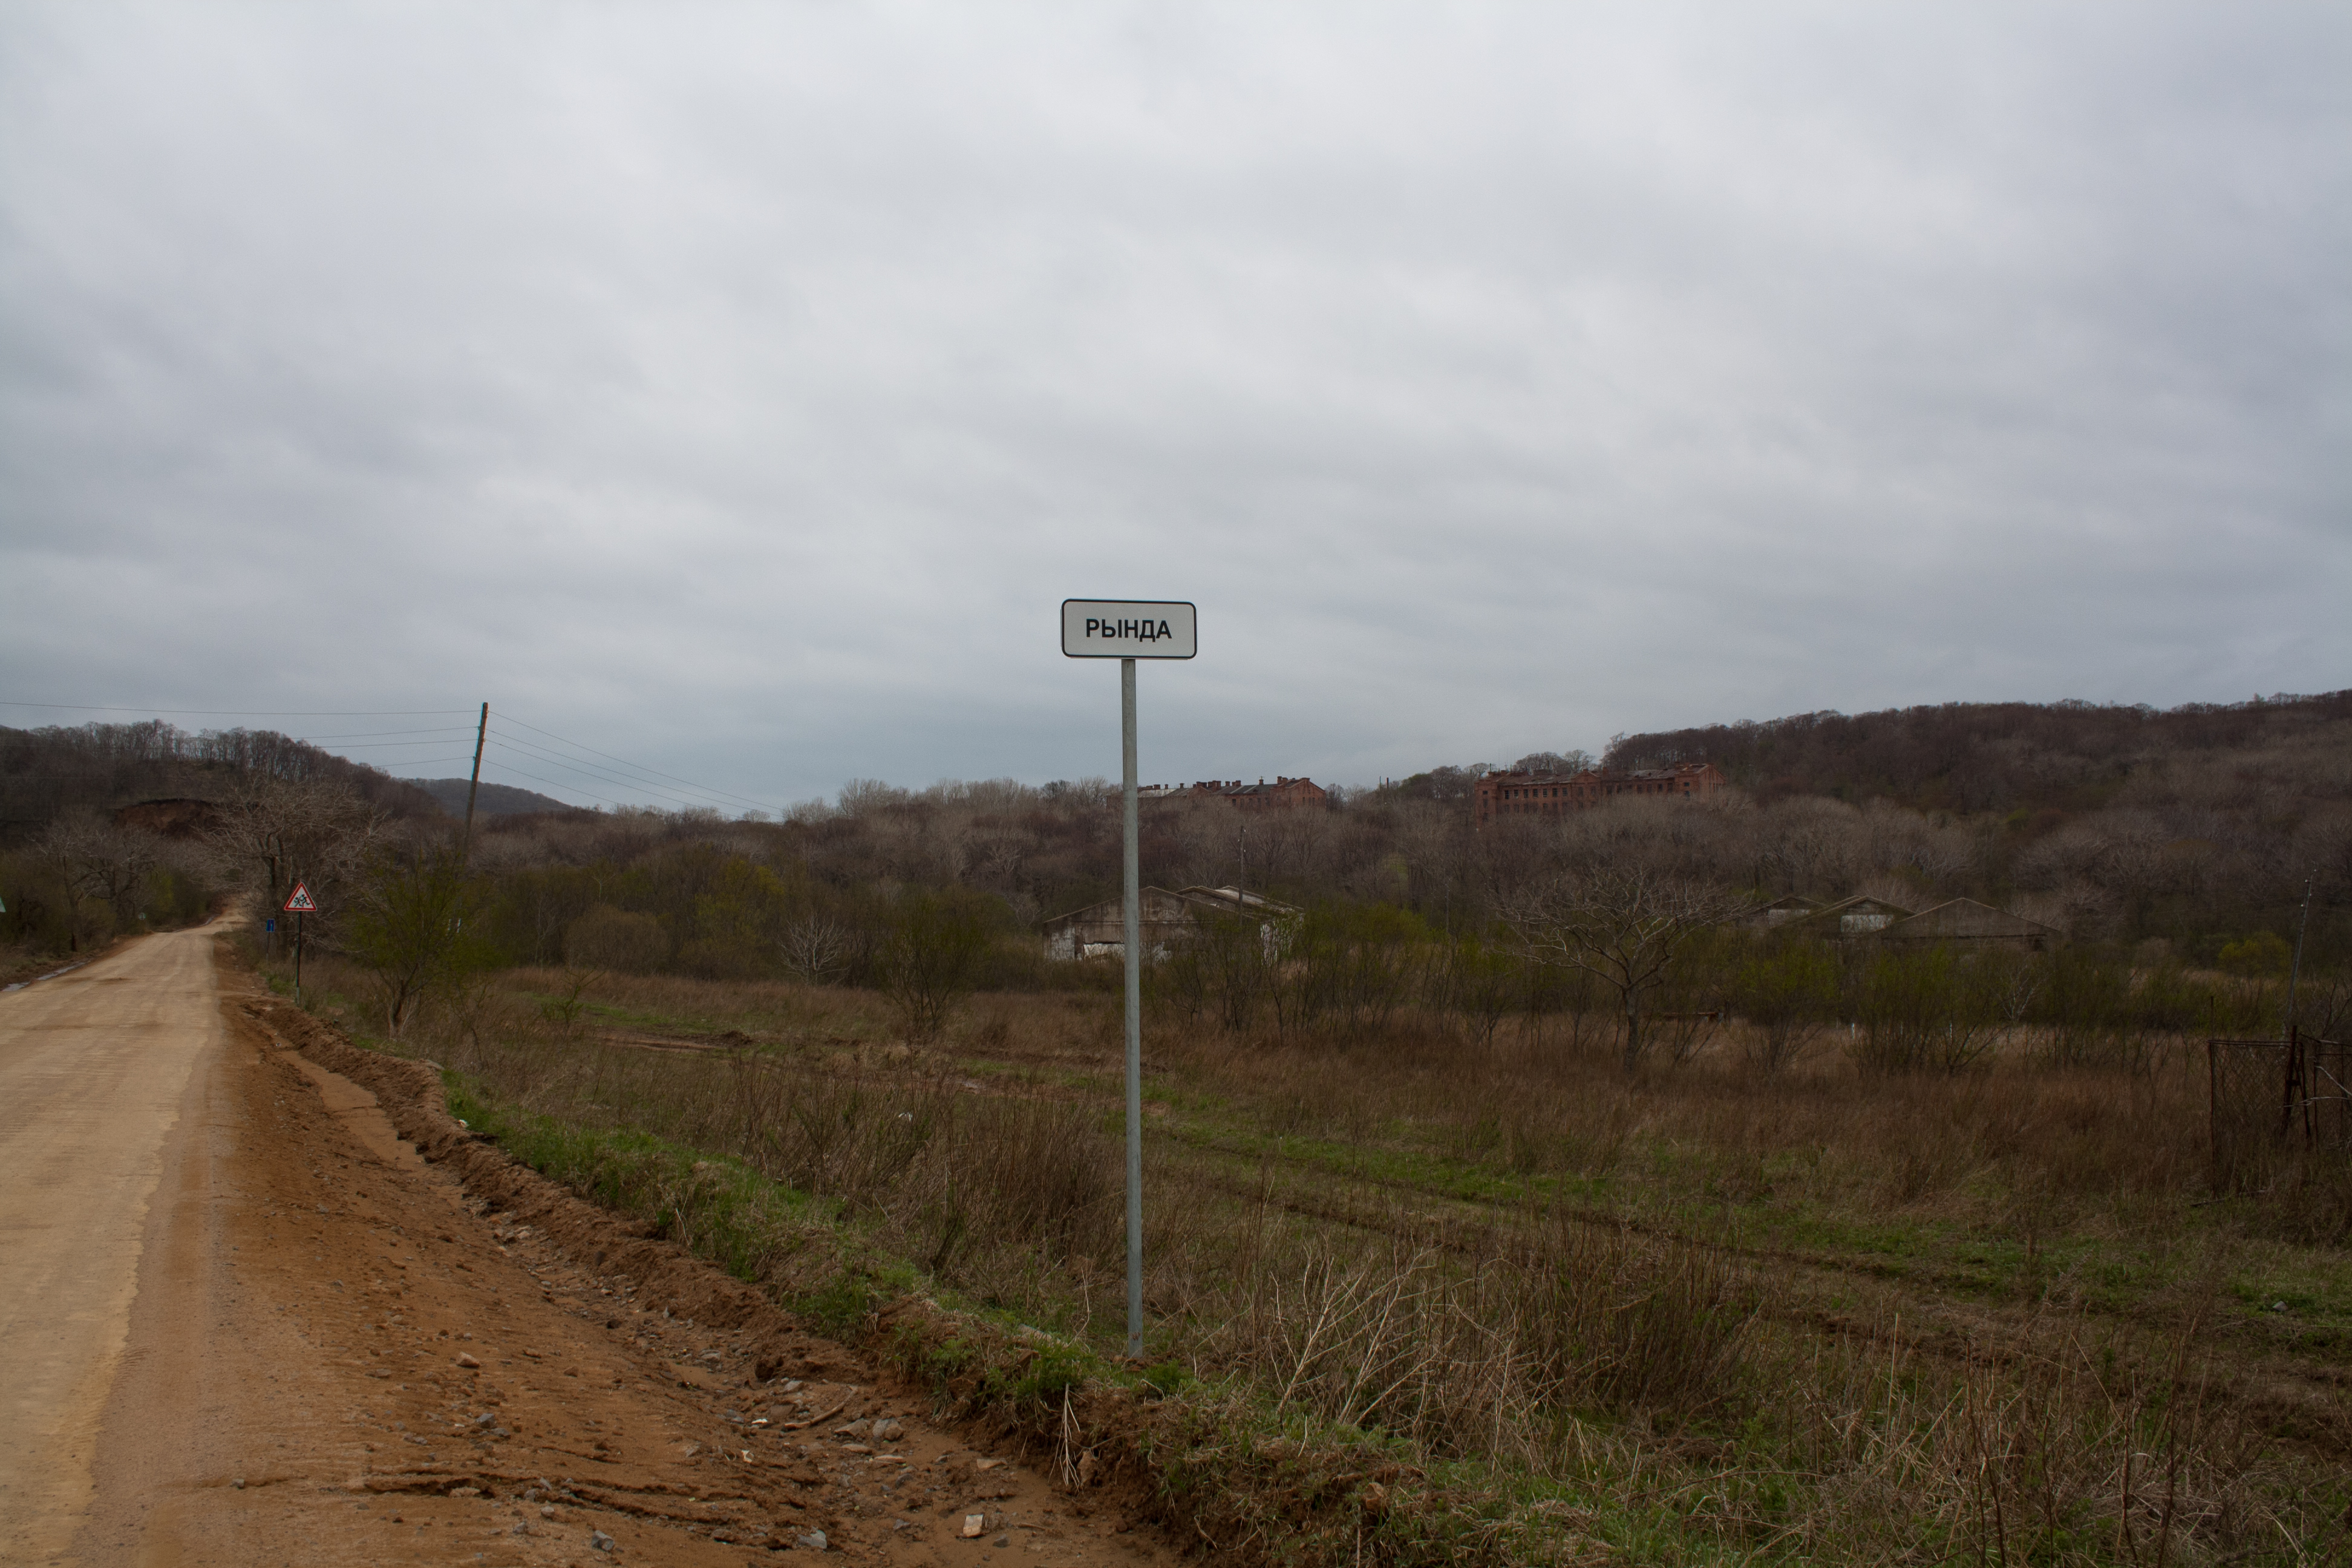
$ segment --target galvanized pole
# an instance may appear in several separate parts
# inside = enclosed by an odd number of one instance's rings
[[[1140,977],[1141,958],[1136,697],[1136,659],[1121,659],[1124,924],[1127,1159],[1126,1219],[1128,1248],[1128,1349],[1130,1358],[1141,1357],[1143,1331],[1141,1155]]]

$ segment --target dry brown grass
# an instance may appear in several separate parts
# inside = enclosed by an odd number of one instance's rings
[[[1748,1069],[1734,1040],[1685,1067],[1628,1077],[1613,1069],[1606,1030],[1550,1020],[1501,1029],[1488,1044],[1433,1025],[1360,1044],[1190,1036],[1160,1047],[1202,1084],[1254,1100],[1278,1131],[1357,1140],[1420,1136],[1450,1154],[1526,1173],[1615,1173],[1635,1146],[1682,1151],[1701,1195],[1753,1195],[1759,1191],[1862,1211],[1912,1210],[1977,1219],[2023,1194],[2072,1214],[2136,1212],[2141,1201],[2203,1194],[2207,1170],[2205,1089],[2201,1042],[2175,1041],[2139,1071],[2050,1068],[2021,1050],[1997,1053],[1979,1071],[1946,1076],[1866,1076],[1833,1051],[1818,1051],[1797,1070],[1766,1075]]]
[[[1755,1073],[1732,1037],[1678,1069],[1622,1074],[1611,1030],[1595,1019],[1512,1020],[1491,1033],[1406,1017],[1375,1038],[1264,1038],[1154,1027],[1147,1049],[1160,1111],[1147,1150],[1147,1235],[1156,1352],[1261,1400],[1268,1424],[1299,1433],[1341,1426],[1391,1436],[1427,1466],[1469,1459],[1565,1492],[1661,1557],[1722,1554],[1850,1562],[2184,1563],[2301,1552],[2345,1502],[2316,1479],[2352,1448],[2340,1419],[2313,1416],[2299,1449],[2268,1445],[2228,1286],[2239,1241],[2205,1198],[2200,1061],[2174,1050],[2134,1067],[2053,1068],[2021,1043],[1961,1076],[1864,1076],[1829,1041],[1790,1071]],[[1116,1015],[1099,996],[987,997],[936,1053],[893,1046],[879,997],[810,987],[612,976],[589,990],[606,1016],[562,1005],[560,972],[542,973],[427,1019],[431,1048],[509,1100],[580,1125],[632,1126],[719,1152],[828,1202],[875,1249],[918,1263],[940,1286],[1108,1345],[1121,1329]],[[751,1041],[693,1053],[629,1048],[602,1037],[667,1022],[667,1033]]]

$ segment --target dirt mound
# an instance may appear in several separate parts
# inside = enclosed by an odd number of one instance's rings
[[[804,1376],[829,1371],[871,1375],[878,1370],[835,1342],[814,1339],[756,1288],[731,1278],[674,1243],[649,1236],[646,1227],[587,1203],[515,1160],[447,1113],[439,1070],[432,1064],[359,1048],[290,1004],[270,999],[246,1004],[252,1015],[320,1065],[371,1090],[402,1140],[458,1177],[467,1193],[485,1205],[484,1212],[529,1225],[577,1264],[607,1277],[625,1279],[678,1317],[755,1335],[757,1359]]]

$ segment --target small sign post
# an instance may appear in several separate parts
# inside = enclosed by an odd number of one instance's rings
[[[301,999],[301,966],[303,952],[303,916],[308,912],[316,912],[318,908],[305,883],[298,879],[282,909],[295,916],[295,958],[294,986],[295,999],[299,1006]]]
[[[1135,662],[1139,658],[1190,659],[1197,653],[1196,605],[1189,602],[1098,601],[1064,600],[1061,610],[1063,650],[1067,658],[1119,658],[1121,665],[1125,1015],[1125,1054],[1129,1355],[1139,1360],[1143,1350],[1141,1155],[1140,979],[1141,952]]]

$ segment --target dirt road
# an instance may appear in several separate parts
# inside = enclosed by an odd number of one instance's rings
[[[618,1225],[475,1146],[462,1162],[429,1165],[394,1129],[441,1114],[419,1069],[354,1054],[239,975],[216,973],[212,932],[152,936],[88,967],[0,998],[0,1560],[12,1563],[751,1563],[784,1550],[896,1564],[1173,1563],[1175,1556],[1101,1496],[1057,1491],[1034,1469],[977,1451],[849,1351],[812,1338],[742,1286]],[[386,1106],[322,1059],[408,1092]]]
[[[0,1557],[9,1562],[50,1562],[65,1548],[89,1503],[100,1415],[123,1356],[151,1203],[197,1067],[217,1056],[221,1040],[210,936],[185,932],[136,943],[116,955],[0,996],[0,1425],[10,1436],[0,1447]]]

